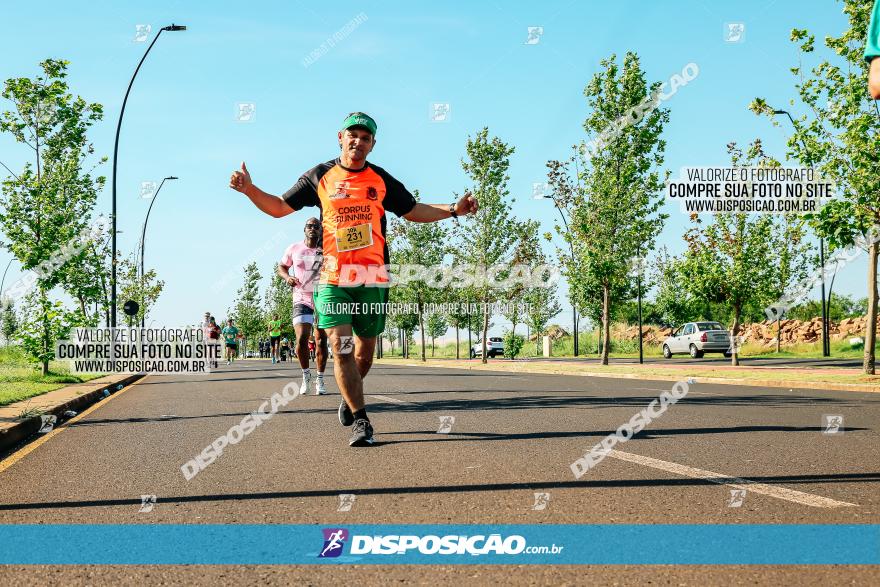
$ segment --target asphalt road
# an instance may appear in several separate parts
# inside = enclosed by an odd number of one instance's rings
[[[183,524],[528,523],[579,524],[880,523],[880,394],[692,384],[688,396],[578,481],[569,464],[669,387],[667,382],[429,368],[404,364],[374,367],[367,380],[368,408],[377,433],[377,447],[349,449],[347,432],[335,418],[340,397],[331,376],[328,380],[329,396],[300,396],[188,482],[179,471],[182,465],[300,373],[288,363],[273,366],[265,361],[246,361],[204,376],[151,376],[106,401],[88,415],[0,463],[0,523],[179,523]],[[67,584],[136,583],[195,584],[380,583],[482,584],[501,580],[513,584],[839,584],[880,582],[878,567],[508,567],[473,566],[363,567],[0,567],[0,582],[41,585],[62,580]],[[752,480],[741,507],[729,507],[732,485],[701,479],[708,470],[718,477]],[[823,435],[823,413],[844,415],[844,434]],[[157,494],[158,502],[150,513],[139,513],[142,494]],[[339,494],[356,494],[351,511],[339,512]],[[535,492],[550,493],[547,509],[534,511]],[[445,416],[456,418],[449,434],[436,432]]]

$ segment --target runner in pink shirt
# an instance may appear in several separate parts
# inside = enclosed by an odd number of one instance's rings
[[[293,288],[293,300],[292,323],[295,331],[297,355],[303,372],[303,379],[300,390],[301,395],[307,393],[311,381],[310,356],[308,345],[315,319],[313,292],[318,280],[323,260],[320,237],[322,228],[318,218],[311,218],[306,221],[304,230],[305,240],[289,245],[279,263],[277,272]],[[327,360],[327,335],[323,329],[316,328],[316,352],[317,374],[315,389],[315,395],[322,395],[326,392],[323,378]]]

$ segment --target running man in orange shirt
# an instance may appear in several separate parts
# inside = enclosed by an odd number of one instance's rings
[[[390,262],[386,241],[386,210],[413,222],[433,222],[475,213],[479,204],[469,192],[452,204],[419,204],[405,186],[381,168],[366,161],[375,146],[377,126],[372,117],[357,111],[346,117],[337,135],[341,152],[338,158],[317,165],[301,176],[294,186],[280,197],[266,193],[254,185],[245,164],[231,175],[230,187],[245,194],[263,213],[279,218],[308,206],[318,206],[321,211],[324,259],[315,298],[319,327],[328,331],[335,363],[334,375],[344,398],[338,410],[340,422],[345,426],[354,426],[349,446],[368,446],[374,443],[373,429],[365,410],[363,380],[371,366],[377,337],[384,329],[385,318],[384,305],[389,280],[384,268]]]

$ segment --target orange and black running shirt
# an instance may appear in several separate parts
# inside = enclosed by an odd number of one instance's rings
[[[414,196],[397,180],[380,167],[368,163],[360,170],[347,169],[336,159],[319,164],[301,176],[295,185],[281,197],[295,211],[307,206],[320,207],[323,232],[323,251],[324,261],[319,282],[337,285],[370,285],[388,282],[386,267],[390,262],[386,239],[386,209],[401,217],[411,211],[416,203]]]

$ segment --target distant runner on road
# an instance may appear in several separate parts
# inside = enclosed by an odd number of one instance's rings
[[[214,317],[210,317],[207,329],[207,337],[208,343],[215,346],[219,346],[219,341],[221,334],[221,330]],[[211,368],[217,368],[218,364],[217,360],[211,360]],[[211,356],[219,356],[219,348],[215,350],[217,354]]]
[[[222,329],[222,334],[225,340],[225,347],[227,362],[226,364],[229,365],[234,361],[238,347],[237,337],[240,330],[233,325],[233,319],[229,318],[227,322],[227,326]]]
[[[281,337],[282,322],[277,313],[275,313],[272,320],[269,320],[268,331],[270,339],[272,363],[275,364],[280,362],[279,349],[279,345]]]
[[[317,218],[308,218],[304,228],[305,240],[289,245],[279,262],[277,272],[293,290],[292,311],[292,319],[296,340],[296,352],[303,374],[300,394],[306,394],[311,380],[309,342],[315,320],[313,293],[322,264],[323,258],[320,239],[321,223]],[[327,336],[324,329],[316,328],[316,334],[319,344],[316,360],[317,364],[317,375],[315,387],[315,395],[322,395],[326,392],[323,378],[327,360]]]
[[[345,118],[337,135],[341,152],[339,157],[317,165],[301,176],[294,186],[280,197],[266,193],[255,186],[244,162],[230,177],[230,187],[248,196],[255,206],[268,215],[279,218],[308,206],[318,206],[321,211],[324,261],[315,297],[319,328],[327,329],[331,342],[335,365],[334,374],[344,399],[338,410],[340,422],[345,426],[354,425],[349,446],[368,446],[373,444],[373,429],[365,410],[363,380],[371,367],[377,336],[384,330],[386,297],[389,278],[384,269],[390,262],[386,239],[386,210],[413,222],[433,222],[477,212],[478,203],[469,193],[449,204],[419,204],[405,186],[383,169],[367,162],[366,158],[375,146],[377,125],[371,117],[361,112],[353,112]],[[341,273],[346,266],[365,269],[366,280],[361,282]]]

